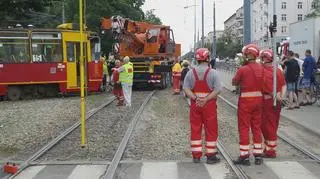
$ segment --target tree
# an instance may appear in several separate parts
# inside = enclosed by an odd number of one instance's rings
[[[144,19],[145,22],[150,22],[148,23],[154,24],[161,25],[162,23],[159,17],[156,16],[153,12],[153,10],[150,10],[146,11],[146,13]]]
[[[307,14],[306,17],[309,18],[320,16],[320,0],[313,0],[312,2],[312,6],[311,13]]]

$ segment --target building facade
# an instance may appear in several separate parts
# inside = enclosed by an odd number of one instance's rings
[[[224,22],[224,26],[225,32],[230,33],[230,35],[237,37],[236,39],[241,41],[242,43],[243,41],[244,26],[243,21],[244,17],[243,12],[243,7],[241,7],[231,16]]]
[[[280,38],[281,40],[285,40],[290,34],[289,29],[289,25],[292,23],[303,20],[307,14],[311,12],[312,0],[276,0],[276,10],[275,14],[277,15],[277,29],[276,36]],[[257,43],[260,47],[266,47],[270,46],[270,35],[269,28],[270,24],[273,20],[273,0],[252,0],[252,5],[251,3],[252,11],[251,28],[252,35],[251,37],[253,42]]]

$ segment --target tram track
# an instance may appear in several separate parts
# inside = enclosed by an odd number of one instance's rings
[[[113,157],[112,161],[92,161],[94,163],[107,164],[106,172],[104,174],[101,178],[110,178],[110,176],[114,176],[116,172],[121,159],[131,135],[142,113],[150,100],[156,91],[152,91],[144,100],[142,104],[132,119],[130,124],[127,129],[125,134],[122,138],[117,150]],[[80,122],[77,122],[54,139],[45,146],[36,152],[21,164],[18,171],[15,175],[7,176],[3,179],[12,179],[19,175],[19,174],[30,166],[38,165],[39,164],[43,165],[43,162],[37,161],[47,153],[55,151],[50,151],[54,148],[61,147],[56,145],[60,142],[73,132],[80,126]],[[91,118],[101,110],[111,104],[116,98],[110,98],[107,102],[96,108],[87,113],[86,121]],[[46,165],[53,165],[59,162],[49,161]],[[87,161],[77,161],[76,163],[93,163]],[[65,161],[60,163],[64,164],[69,163]],[[75,160],[70,162],[75,164]]]
[[[221,140],[218,139],[217,146],[219,152],[223,157],[226,161],[229,166],[233,172],[234,172],[238,179],[249,179],[249,178],[244,171],[239,165],[235,165],[233,161],[232,157],[228,151],[227,152],[226,148]],[[191,105],[191,104],[190,100],[187,97],[186,99],[189,106]]]
[[[277,135],[280,139],[284,141],[288,144],[293,147],[297,150],[299,151],[310,158],[318,162],[320,162],[320,156],[311,151],[305,147],[299,144],[292,139],[286,136],[284,132],[279,128]],[[219,96],[219,100],[220,99],[227,104],[232,108],[235,110],[239,109],[238,108],[237,106],[225,98],[221,96]]]
[[[59,135],[39,150],[37,151],[26,160],[19,166],[19,169],[16,174],[9,176],[11,175],[7,175],[4,179],[11,179],[15,177],[25,169],[30,166],[31,163],[33,163],[51,149],[55,146],[61,141],[65,138],[72,132],[76,129],[81,125],[81,121],[79,121],[75,123],[74,124]],[[98,107],[91,110],[87,113],[86,117],[86,121],[88,120],[102,109],[106,107],[112,103],[117,98],[111,97],[109,100]]]

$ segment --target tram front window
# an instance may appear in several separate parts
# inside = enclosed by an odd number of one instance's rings
[[[28,63],[30,58],[29,57],[29,53],[28,42],[27,40],[9,39],[1,39],[0,42],[0,63]]]
[[[62,55],[62,51],[61,40],[33,40],[32,45],[32,61],[35,62],[58,62],[62,62],[63,60]]]

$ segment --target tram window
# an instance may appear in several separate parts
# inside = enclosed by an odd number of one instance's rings
[[[35,62],[61,62],[63,61],[62,56],[62,50],[61,41],[59,40],[33,40],[32,43],[32,61]]]
[[[80,43],[76,43],[68,42],[67,45],[67,58],[68,62],[73,62],[78,61],[80,53]]]
[[[30,58],[29,55],[29,49],[28,42],[27,40],[17,39],[1,39],[0,42],[0,63],[28,63]]]
[[[91,41],[91,55],[92,61],[99,61],[100,59],[101,48],[100,39],[98,38],[93,38]]]

